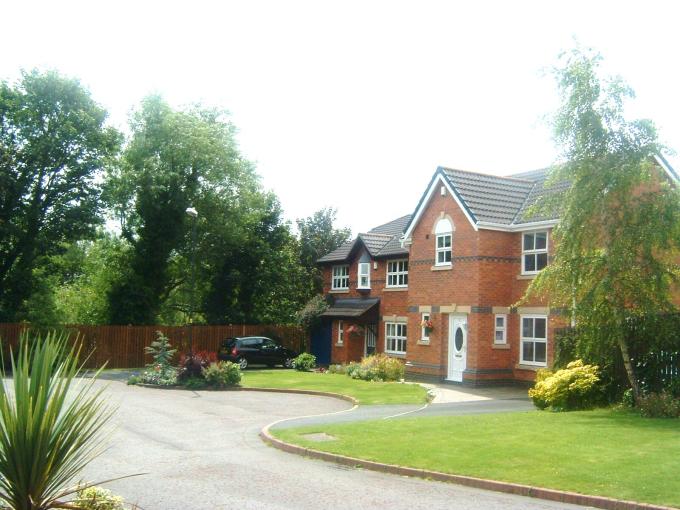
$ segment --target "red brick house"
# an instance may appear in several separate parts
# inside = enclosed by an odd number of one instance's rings
[[[545,193],[560,193],[568,184],[546,187],[547,169],[501,177],[440,167],[436,170],[413,214],[374,228],[318,260],[324,275],[324,291],[333,303],[325,314],[331,343],[330,359],[332,363],[347,363],[377,351],[404,359],[408,377],[477,384],[533,380],[536,369],[552,365],[554,331],[565,325],[565,318],[541,302],[532,302],[515,309],[510,309],[523,295],[529,282],[549,261],[551,250],[551,231],[558,221],[555,215],[544,217],[531,216],[530,207]],[[658,165],[673,180],[679,179],[664,159],[657,158]]]

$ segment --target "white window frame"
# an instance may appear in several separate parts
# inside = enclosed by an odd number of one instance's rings
[[[408,288],[408,259],[399,259],[397,260],[388,260],[386,266],[387,266],[386,273],[386,287],[391,288]],[[394,284],[390,283],[391,278],[398,283]],[[396,270],[389,271],[391,268]],[[400,279],[403,283],[399,283]]]
[[[496,345],[505,345],[507,342],[507,314],[494,314],[494,334],[493,343]],[[503,319],[503,326],[501,327],[498,326],[498,321],[499,317]],[[502,338],[500,341],[497,337],[497,332],[502,332]]]
[[[427,328],[423,326],[421,326],[421,340],[425,341],[429,341],[430,340],[429,333],[427,333]],[[421,314],[421,323],[427,320],[427,321],[431,320],[431,313],[429,312],[425,312]]]
[[[371,289],[371,283],[370,272],[371,274],[370,262],[359,262],[357,268],[357,289]],[[362,285],[362,276],[366,276],[366,285]],[[364,275],[362,275],[362,267],[365,267],[366,271]]]
[[[447,266],[452,264],[452,234],[450,231],[449,233],[437,234],[435,238],[435,250],[436,254],[435,259],[435,266]],[[439,240],[440,238],[445,240],[448,237],[449,241],[449,246],[439,247]],[[443,254],[443,261],[439,261],[440,253]],[[447,251],[449,255],[449,261],[446,261],[446,255]],[[445,241],[441,244],[446,244]]]
[[[520,364],[525,365],[529,365],[543,367],[547,366],[548,350],[548,330],[549,324],[547,315],[520,315],[519,327],[520,329],[520,335],[519,356]],[[534,343],[534,360],[525,360],[523,357],[524,351],[523,346],[525,341]],[[546,360],[543,362],[539,362],[535,361],[535,351],[536,353],[535,344],[538,343],[545,343],[545,352]],[[535,337],[535,319],[541,319],[545,320],[545,338]],[[523,325],[524,323],[524,319],[533,319],[534,323],[533,327],[534,333],[534,337],[525,337]]]
[[[546,230],[541,231],[523,232],[521,237],[522,257],[522,274],[537,274],[541,271],[539,269],[530,271],[526,270],[525,263],[526,256],[533,256],[534,260],[534,266],[537,267],[538,254],[546,253],[546,264],[547,266],[549,236]],[[546,244],[544,249],[536,249],[536,234],[545,234],[546,240]],[[534,236],[534,249],[526,250],[524,240],[525,242],[525,236],[529,235]]]
[[[344,345],[344,328],[343,321],[339,319],[338,324],[338,330],[337,345]]]
[[[407,346],[407,324],[403,322],[385,322],[385,352],[389,354],[405,355]],[[398,349],[403,346],[403,350]]]
[[[332,265],[331,284],[331,290],[349,290],[349,265]],[[342,269],[346,270],[341,274],[336,274],[336,270],[340,270]],[[341,286],[341,284],[344,280],[346,282],[346,286]]]

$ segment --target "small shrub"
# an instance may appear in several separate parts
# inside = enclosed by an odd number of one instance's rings
[[[197,390],[206,388],[208,384],[204,378],[190,377],[183,381],[183,386],[187,389],[193,390]]]
[[[375,354],[377,355],[368,356],[362,359],[361,363],[350,363],[347,367],[346,371],[347,375],[355,379],[359,379],[371,381],[396,381],[401,380],[404,376],[404,365],[399,359],[390,357],[384,354]]]
[[[652,418],[676,418],[680,417],[680,399],[676,399],[670,392],[664,391],[658,393],[651,393],[640,397],[637,403],[639,409],[642,416]]]
[[[217,353],[205,350],[192,353],[182,354],[180,357],[178,372],[178,380],[183,381],[189,378],[199,378],[203,377],[202,373],[203,369],[208,368],[213,363],[217,362]]]
[[[163,368],[159,365],[158,365],[150,369],[145,370],[140,376],[140,382],[146,384],[161,386],[172,386],[177,384],[177,370],[173,367],[169,367]]]
[[[622,406],[626,408],[631,409],[636,406],[635,405],[635,400],[634,395],[632,389],[628,388],[630,389],[625,390],[622,397],[622,403],[621,401]]]
[[[309,371],[316,367],[316,357],[309,353],[303,353],[294,359],[294,368],[299,371]]]
[[[158,330],[156,339],[150,346],[145,348],[146,353],[152,355],[153,361],[140,376],[137,382],[162,386],[171,386],[177,384],[177,370],[170,364],[173,356],[177,350],[172,348],[167,337]]]
[[[176,353],[176,349],[172,349],[169,339],[161,332],[157,330],[157,339],[151,343],[151,345],[145,348],[145,352],[153,357],[153,363],[147,366],[156,365],[170,366],[173,355]]]
[[[72,503],[77,508],[85,510],[124,510],[124,500],[119,496],[113,495],[111,491],[97,486],[94,486],[78,491],[77,496]]]
[[[584,365],[581,359],[568,364],[566,368],[553,373],[547,370],[538,370],[536,382],[533,388],[529,390],[529,395],[538,409],[550,408],[557,411],[563,411],[592,408],[599,398],[598,375],[598,367],[593,365]]]
[[[339,374],[343,375],[347,373],[347,365],[339,364],[331,364],[333,365],[329,365],[327,372],[331,374]]]
[[[140,376],[136,375],[133,375],[129,377],[127,381],[127,385],[136,385],[142,382],[142,380]]]
[[[238,385],[241,380],[241,372],[240,367],[238,364],[230,362],[221,362],[212,363],[206,368],[202,369],[202,374],[207,384],[216,387],[221,387]]]

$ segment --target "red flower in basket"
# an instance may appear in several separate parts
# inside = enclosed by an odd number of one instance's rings
[[[427,330],[433,330],[433,324],[431,320],[423,320],[421,323],[421,327],[425,328]]]
[[[363,330],[360,326],[356,325],[351,325],[351,326],[347,328],[347,330],[348,334],[353,335],[359,335],[363,333]]]

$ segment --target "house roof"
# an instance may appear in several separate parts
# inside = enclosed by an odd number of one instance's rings
[[[356,318],[362,316],[377,306],[379,302],[379,298],[348,298],[344,299],[336,299],[334,303],[324,312],[320,315],[323,317],[343,317]]]
[[[335,250],[317,260],[318,263],[342,262],[349,259],[357,246],[364,246],[371,256],[374,258],[399,256],[408,254],[408,250],[402,247],[400,240],[405,228],[411,217],[410,215],[405,215],[390,222],[377,226],[365,233],[361,233],[354,239],[342,245]]]

